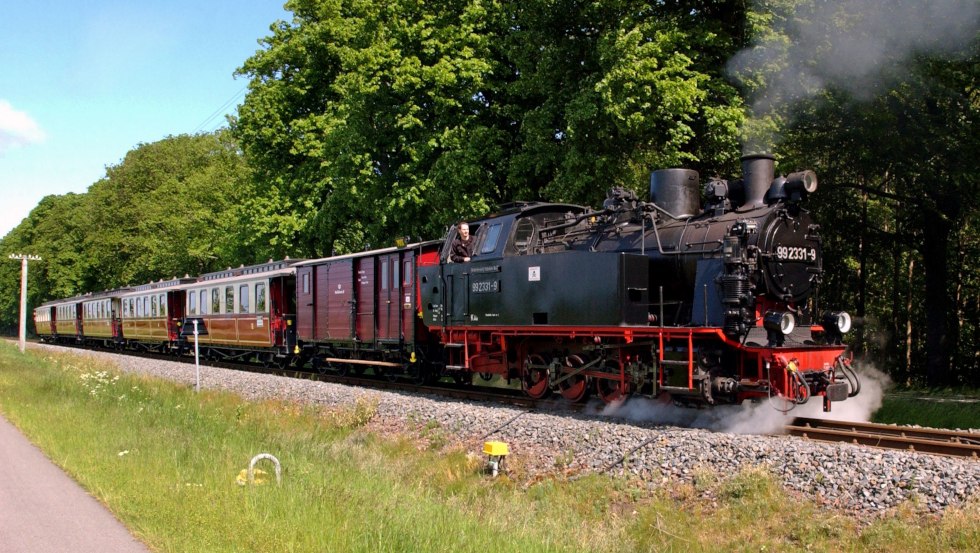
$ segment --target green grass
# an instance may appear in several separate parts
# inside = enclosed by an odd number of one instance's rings
[[[195,395],[192,388],[120,374],[114,367],[76,356],[33,353],[23,356],[7,344],[0,344],[0,411],[115,514],[155,551],[249,551],[709,551],[968,550],[980,541],[980,502],[937,518],[918,516],[912,503],[895,515],[868,525],[819,508],[803,497],[788,497],[773,477],[756,469],[728,478],[702,468],[694,484],[670,484],[651,490],[638,482],[592,475],[575,481],[525,478],[519,451],[512,454],[510,475],[491,479],[482,472],[481,444],[453,445],[438,425],[420,424],[411,433],[392,438],[372,430],[374,406],[370,399],[335,410],[281,402],[250,403],[228,393],[205,391]],[[241,487],[234,482],[251,457],[266,451],[279,457],[283,467],[283,484]],[[259,465],[271,473],[271,463]]]
[[[882,406],[872,417],[872,421],[887,424],[913,424],[937,428],[980,428],[980,391],[964,389],[954,391],[944,390],[903,389],[894,391],[885,396]]]

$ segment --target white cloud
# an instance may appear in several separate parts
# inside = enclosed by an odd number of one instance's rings
[[[10,148],[29,144],[42,142],[45,138],[45,134],[36,122],[26,113],[15,109],[8,101],[0,99],[0,155]]]

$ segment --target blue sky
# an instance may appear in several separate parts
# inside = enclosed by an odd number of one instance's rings
[[[157,141],[169,135],[209,131],[225,125],[225,114],[233,113],[244,97],[247,80],[233,77],[233,72],[260,47],[258,40],[271,34],[269,27],[277,20],[291,20],[291,14],[283,9],[283,0],[57,0],[6,1],[0,17],[0,237],[20,223],[45,195],[84,191],[105,174],[105,167],[118,164],[135,145]]]

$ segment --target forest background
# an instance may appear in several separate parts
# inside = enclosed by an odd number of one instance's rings
[[[742,153],[773,152],[781,173],[807,168],[817,171],[821,186],[806,204],[823,227],[825,272],[820,304],[847,308],[859,323],[849,342],[856,355],[906,384],[980,386],[980,200],[977,119],[980,112],[980,3],[970,0],[720,1],[532,0],[289,0],[292,21],[274,21],[257,54],[243,61],[238,73],[249,80],[247,96],[226,129],[137,145],[85,193],[48,196],[0,242],[0,255],[32,253],[44,259],[30,266],[29,303],[289,256],[307,258],[393,245],[395,237],[438,238],[452,222],[489,213],[498,204],[522,199],[600,205],[609,187],[627,187],[646,197],[650,171],[679,165],[699,170],[702,177],[737,176]],[[19,263],[0,264],[0,329],[16,333],[19,305]]]

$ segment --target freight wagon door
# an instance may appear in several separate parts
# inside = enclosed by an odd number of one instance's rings
[[[356,278],[356,291],[355,306],[356,320],[355,327],[356,339],[363,342],[375,342],[375,302],[376,298],[375,291],[375,259],[371,257],[365,257],[355,260]]]
[[[345,341],[354,339],[355,327],[354,292],[355,288],[354,275],[354,260],[344,260],[331,263],[323,268],[328,271],[328,280],[323,294],[327,298],[320,298],[328,308],[324,318],[327,327],[324,339]]]
[[[379,256],[378,263],[378,294],[377,298],[378,314],[378,340],[389,341],[396,341],[400,340],[399,324],[401,319],[400,298],[401,277],[399,254]]]
[[[416,288],[414,282],[414,274],[415,256],[413,251],[407,251],[403,253],[401,261],[402,269],[402,282],[399,305],[401,314],[400,331],[402,338],[408,343],[413,343],[415,339],[415,302]]]
[[[305,266],[297,268],[297,331],[299,340],[308,341],[313,340],[314,332],[314,308],[315,310],[314,297],[313,266]]]

